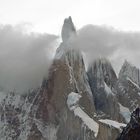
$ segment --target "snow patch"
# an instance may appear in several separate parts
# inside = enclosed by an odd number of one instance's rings
[[[76,107],[78,103],[80,98],[82,98],[80,97],[82,96],[77,93],[72,92],[68,95],[67,104],[70,110],[76,109],[74,108]]]
[[[115,121],[107,119],[103,119],[99,120],[99,121],[112,127],[114,127],[120,130],[121,131],[123,127],[126,127],[126,124],[117,122],[118,121]]]
[[[105,87],[104,87],[107,94],[108,95],[114,95],[114,94],[111,90],[107,85],[104,81],[104,83]]]
[[[74,109],[74,112],[75,116],[78,116],[89,129],[95,133],[95,137],[97,137],[99,128],[99,124],[96,122],[91,118],[79,107],[78,107]]]
[[[130,121],[131,115],[130,110],[126,107],[125,107],[119,103],[120,109],[120,113],[124,118],[127,123]]]
[[[70,110],[74,111],[75,116],[77,116],[83,121],[84,125],[88,127],[90,130],[94,132],[95,137],[97,137],[99,128],[99,124],[93,120],[93,119],[89,117],[87,113],[86,113],[80,108],[78,103],[80,98],[82,98],[80,97],[82,96],[77,93],[72,92],[68,95],[67,104]]]

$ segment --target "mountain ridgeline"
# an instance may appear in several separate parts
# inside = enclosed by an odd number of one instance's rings
[[[124,132],[128,126],[126,126],[127,123],[132,122],[131,112],[140,104],[140,92],[139,69],[131,65],[129,62],[125,61],[121,69],[118,78],[109,60],[102,58],[97,59],[89,65],[87,72],[85,66],[82,54],[80,50],[73,47],[72,42],[77,35],[76,29],[70,16],[64,20],[61,34],[62,38],[62,42],[56,51],[56,53],[52,64],[50,68],[48,77],[43,80],[40,88],[31,90],[26,94],[20,95],[13,92],[8,93],[0,92],[0,139],[5,140],[115,140],[121,137],[119,140],[126,140],[124,134],[122,139],[121,132]],[[135,130],[131,132],[135,134]],[[134,140],[132,136],[130,140]]]

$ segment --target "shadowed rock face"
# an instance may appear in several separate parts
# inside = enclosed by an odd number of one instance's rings
[[[130,121],[127,125],[123,130],[119,137],[118,136],[117,140],[139,140],[140,138],[140,116],[138,116],[137,112],[136,114],[136,109],[132,114],[131,116],[131,120]]]
[[[99,124],[100,124],[99,132],[98,139],[99,140],[116,140],[116,139],[120,133],[120,130],[114,127],[108,125],[100,122]]]
[[[115,85],[117,81],[117,77],[115,72],[110,62],[105,58],[98,58],[100,59],[96,59],[89,67],[88,70],[88,74],[90,78],[91,79],[95,81],[93,81],[96,88],[103,86],[104,86],[104,81],[111,89],[116,87],[115,86]]]
[[[123,64],[121,69],[119,73],[119,78],[122,79],[127,78],[128,77],[138,85],[140,85],[140,70],[136,67],[131,64],[125,60],[125,62]]]
[[[118,80],[116,88],[117,92],[117,96],[119,103],[120,103],[124,106],[128,108],[131,112],[139,105],[140,107],[140,97],[139,92],[140,94],[140,88],[138,82],[139,69],[133,66],[129,63],[126,61],[125,61],[120,71]]]
[[[110,63],[107,59],[103,58],[101,58],[96,60],[89,66],[88,71],[88,75],[89,81],[92,91],[94,98],[95,105],[96,109],[98,112],[103,112],[107,118],[108,115],[108,117],[113,119],[118,120],[120,119],[119,114],[119,108],[116,96],[116,90],[117,77]]]

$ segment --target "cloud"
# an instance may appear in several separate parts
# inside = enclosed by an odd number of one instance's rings
[[[16,89],[19,93],[25,91],[30,88],[34,88],[38,86],[39,86],[44,76],[47,76],[47,74],[49,67],[51,63],[52,56],[54,52],[54,48],[53,44],[55,43],[57,36],[53,35],[46,34],[32,33],[26,33],[24,32],[25,26],[23,25],[12,27],[14,26],[8,25],[0,25],[0,87],[8,90],[12,90]]]
[[[115,68],[116,72],[119,72],[121,66],[124,60],[126,59],[138,67],[140,67],[140,61],[139,63],[140,55],[140,33],[138,32],[127,32],[115,30],[114,28],[105,26],[86,25],[78,31],[78,35],[74,42],[74,47],[78,47],[79,48],[84,52],[86,61],[88,64],[93,62],[96,58],[103,57],[109,58],[112,63],[114,68]]]
[[[31,88],[35,88],[40,85],[44,76],[47,76],[50,65],[55,52],[55,48],[57,47],[56,42],[57,36],[53,35],[46,34],[32,33],[25,33],[30,25],[22,24],[24,25],[19,25],[14,27],[10,25],[0,25],[0,87],[8,90],[12,90],[16,89],[17,91],[22,92],[26,91]],[[96,58],[101,57],[105,57],[109,58],[112,63],[114,68],[118,72],[124,60],[126,59],[136,66],[140,67],[139,59],[140,59],[140,32],[125,32],[116,30],[110,27],[90,25],[86,25],[77,32],[77,36],[74,40],[71,45],[76,48],[81,49],[84,53],[85,59],[87,64],[92,63]]]

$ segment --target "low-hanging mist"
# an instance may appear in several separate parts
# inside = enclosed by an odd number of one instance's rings
[[[78,29],[77,37],[73,42],[73,46],[79,48],[83,51],[85,55],[85,59],[88,64],[92,63],[95,59],[101,57],[105,57],[109,59],[114,67],[116,72],[118,73],[122,64],[126,58],[130,63],[131,63],[137,66],[138,67],[140,67],[139,58],[140,60],[140,32],[126,32],[117,30],[111,27],[103,26],[89,25],[87,25],[85,26],[79,30]]]
[[[39,86],[44,76],[47,76],[48,70],[55,52],[56,46],[56,42],[57,36],[48,34],[30,33],[31,34],[24,33],[24,29],[7,25],[1,25],[0,28],[0,70],[0,89],[15,90],[22,92],[32,88],[35,88]],[[135,65],[140,67],[139,59],[140,57],[139,53],[140,49],[139,45],[140,43],[140,32],[127,32],[119,31],[109,27],[104,26],[88,25],[84,26],[84,27],[77,31],[77,37],[73,39],[71,45],[75,48],[82,50],[85,55],[85,61],[87,66],[93,62],[97,58],[101,57],[105,57],[109,59],[112,63],[116,71],[118,72],[124,60],[126,59]]]
[[[56,40],[57,36],[53,35],[46,34],[32,33],[28,34],[24,32],[24,27],[19,29],[18,26],[12,27],[14,26],[8,25],[1,25],[0,28],[0,80],[0,88],[2,89],[12,91],[10,90],[15,90],[18,92],[23,92],[29,89],[38,87],[40,84],[44,76],[47,76],[48,69],[51,63],[52,55],[54,52],[53,48],[54,49],[53,45]]]

